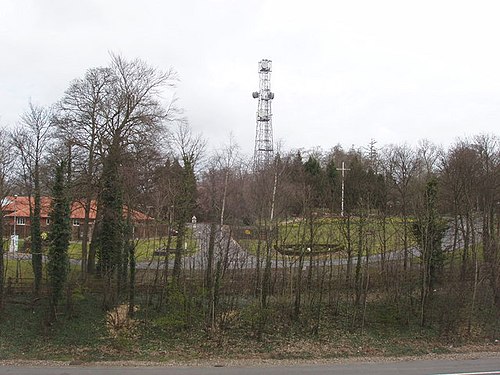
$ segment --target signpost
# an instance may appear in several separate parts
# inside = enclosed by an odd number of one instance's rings
[[[19,237],[17,234],[13,234],[12,236],[11,234],[9,245],[9,252],[16,253],[14,252],[18,252],[18,249]]]
[[[17,200],[17,195],[18,194],[14,195],[14,216],[13,229],[13,233],[11,236],[9,246],[9,252],[18,252],[18,249],[19,237],[16,232],[17,216],[17,204],[16,206]]]

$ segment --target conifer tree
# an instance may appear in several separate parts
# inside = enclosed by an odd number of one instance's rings
[[[421,290],[421,306],[420,317],[422,327],[426,322],[426,309],[430,294],[442,273],[444,264],[444,255],[441,245],[447,226],[445,221],[439,217],[436,207],[437,201],[437,179],[432,179],[426,183],[426,189],[424,195],[424,200],[421,214],[417,216],[412,228],[415,239],[420,249],[422,258],[421,275],[422,279]]]
[[[61,162],[57,167],[55,171],[55,179],[52,191],[52,207],[51,212],[52,226],[50,234],[50,243],[48,255],[48,263],[47,268],[50,287],[50,314],[51,320],[55,320],[58,304],[67,279],[69,268],[68,248],[71,234],[70,229],[70,208],[64,176],[65,167],[65,163]]]
[[[121,292],[120,288],[122,287],[124,282],[123,278],[124,256],[124,244],[123,195],[123,185],[120,176],[120,152],[116,142],[111,146],[110,150],[103,163],[102,182],[100,207],[102,211],[101,228],[99,236],[98,252],[99,266],[101,274],[107,282],[107,286],[104,298],[104,307],[108,308],[116,302],[117,295]],[[115,279],[117,288],[114,289],[112,283]]]

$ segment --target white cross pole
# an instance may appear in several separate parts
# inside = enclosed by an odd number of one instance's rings
[[[342,168],[335,168],[340,171],[341,171],[342,182],[341,185],[342,186],[341,193],[341,217],[345,216],[344,215],[344,202],[345,180],[345,171],[349,171],[351,169],[347,169],[345,168],[345,164],[346,163],[342,162]]]

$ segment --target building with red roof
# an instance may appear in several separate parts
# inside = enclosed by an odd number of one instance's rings
[[[34,198],[25,196],[8,196],[2,201],[1,210],[4,217],[5,234],[17,234],[21,239],[30,236],[31,215],[34,205]],[[84,202],[78,201],[74,201],[71,205],[70,218],[72,229],[72,239],[75,240],[81,239],[83,225],[85,217],[85,207]],[[43,196],[41,199],[41,228],[42,232],[49,232],[51,223],[50,217],[52,198]],[[152,221],[154,219],[137,210],[131,210],[131,216],[134,224],[143,224]],[[96,200],[92,200],[90,209],[89,222],[91,232],[96,219],[97,209]],[[123,211],[126,217],[129,213],[129,209],[125,205]]]

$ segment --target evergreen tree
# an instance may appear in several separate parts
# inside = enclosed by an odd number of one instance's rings
[[[194,173],[193,164],[191,158],[184,156],[183,161],[184,165],[182,170],[181,179],[181,184],[180,189],[181,193],[178,198],[176,214],[176,227],[178,232],[174,262],[173,274],[176,279],[178,279],[180,275],[182,250],[185,242],[186,228],[186,223],[189,222],[196,206],[196,177]]]
[[[447,227],[446,222],[438,215],[436,207],[437,201],[437,181],[433,179],[427,183],[425,193],[423,210],[416,220],[413,224],[413,233],[417,243],[421,251],[426,275],[426,287],[431,290],[438,280],[444,265],[444,256],[441,244]]]
[[[327,188],[326,184],[327,182],[325,173],[321,166],[319,161],[316,157],[310,156],[308,160],[304,164],[305,180],[308,192],[309,199],[311,204],[311,209],[319,208],[323,205],[325,197],[327,192]]]
[[[69,268],[68,248],[71,234],[70,225],[70,208],[69,201],[67,196],[64,178],[65,163],[62,161],[55,171],[55,179],[52,191],[52,204],[51,215],[52,223],[50,235],[50,243],[48,255],[48,263],[47,268],[50,287],[50,310],[51,320],[55,320],[59,300],[60,300],[64,286],[66,282]]]
[[[335,163],[333,159],[327,163],[325,170],[326,177],[329,190],[332,195],[336,190],[336,188],[340,185],[339,182],[339,173],[335,164]]]
[[[422,210],[413,224],[412,231],[421,252],[422,261],[421,272],[421,291],[420,322],[423,327],[427,322],[427,310],[429,298],[433,289],[442,274],[444,265],[444,256],[442,248],[442,242],[447,226],[444,220],[438,216],[436,207],[437,201],[437,183],[436,179],[431,179],[426,185]]]
[[[123,188],[119,172],[120,158],[119,148],[113,145],[104,161],[102,175],[101,206],[102,214],[98,253],[101,274],[107,278],[109,282],[117,275],[119,279],[122,275],[121,271],[123,256],[124,245],[123,230]],[[123,285],[118,279],[118,286]]]

